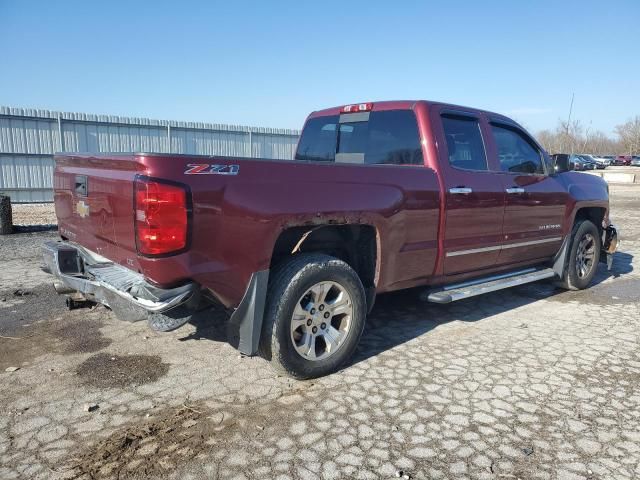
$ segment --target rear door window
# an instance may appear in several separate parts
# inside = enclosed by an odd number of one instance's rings
[[[317,117],[308,121],[304,128],[295,159],[299,160],[332,161],[354,163],[375,164],[418,165],[423,163],[422,152],[415,114],[410,110],[390,110],[365,114],[359,113],[337,116]]]
[[[442,115],[442,122],[447,146],[449,163],[453,167],[466,170],[484,171],[488,170],[484,144],[478,119],[472,117],[449,115]]]
[[[380,112],[373,112],[368,123],[368,140],[364,163],[371,164],[392,164],[399,165],[404,164],[417,165],[423,163],[422,152],[415,113],[410,110],[392,110]]]
[[[334,161],[337,135],[338,116],[327,116],[323,117],[318,117],[308,120],[300,139],[295,157],[296,160],[315,161]]]
[[[504,127],[499,125],[491,124],[491,128],[496,145],[501,168],[502,171],[514,173],[537,174],[544,174],[545,172],[541,153],[531,140],[515,128]]]

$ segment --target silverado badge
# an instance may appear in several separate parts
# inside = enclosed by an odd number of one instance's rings
[[[81,218],[85,218],[89,216],[90,207],[83,201],[85,200],[82,200],[77,203],[76,210],[78,214]]]

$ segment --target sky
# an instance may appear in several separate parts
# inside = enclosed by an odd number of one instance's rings
[[[151,118],[300,129],[308,112],[328,107],[366,101],[405,99],[428,99],[482,108],[511,116],[533,131],[554,127],[567,116],[572,95],[576,94],[572,116],[588,128],[612,134],[615,126],[640,113],[640,0],[582,1],[463,1],[357,1],[174,1],[0,0],[0,105]]]

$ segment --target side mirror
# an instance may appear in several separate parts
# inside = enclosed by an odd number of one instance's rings
[[[554,168],[554,173],[562,173],[571,170],[570,157],[568,154],[553,154],[552,157]]]

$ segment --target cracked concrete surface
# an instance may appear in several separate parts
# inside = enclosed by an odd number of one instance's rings
[[[23,478],[393,478],[399,469],[415,478],[605,479],[640,478],[640,278],[636,257],[640,252],[640,187],[612,187],[612,219],[622,228],[623,242],[611,273],[601,267],[594,285],[587,291],[564,292],[542,282],[442,306],[420,303],[417,290],[381,296],[370,318],[355,360],[343,370],[326,378],[303,382],[276,375],[264,360],[244,357],[225,343],[224,313],[212,309],[192,324],[169,334],[152,333],[144,323],[120,323],[104,308],[67,311],[39,269],[38,245],[55,234],[51,231],[0,238],[0,479]],[[32,294],[14,296],[17,288]],[[15,372],[4,372],[10,366],[21,367]],[[86,411],[89,404],[97,404],[97,410]]]

